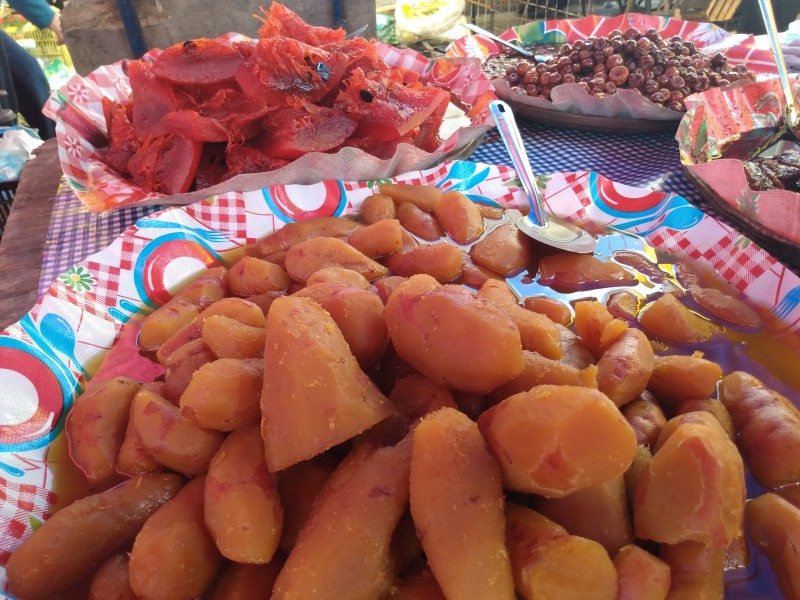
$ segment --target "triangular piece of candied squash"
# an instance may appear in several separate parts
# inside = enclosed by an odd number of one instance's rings
[[[365,431],[394,412],[392,405],[362,370],[335,322],[321,306],[309,298],[287,296],[275,299],[267,316],[264,361],[264,384],[261,397],[262,425],[267,464],[270,472],[278,471],[317,455]]]

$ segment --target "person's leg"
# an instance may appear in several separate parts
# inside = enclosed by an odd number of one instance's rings
[[[17,96],[18,110],[32,128],[37,129],[42,139],[49,139],[55,135],[55,123],[43,115],[42,109],[50,93],[49,83],[37,60],[18,44],[4,31],[0,30],[0,42],[6,55]]]

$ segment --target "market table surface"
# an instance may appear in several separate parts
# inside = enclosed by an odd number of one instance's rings
[[[126,208],[106,213],[93,213],[86,210],[62,180],[55,140],[50,140],[41,147],[33,161],[25,167],[0,246],[0,269],[4,282],[0,289],[0,330],[15,322],[31,309],[38,297],[67,269],[110,244],[119,233],[142,217],[157,211],[160,207]],[[717,214],[703,199],[697,190],[685,177],[679,160],[678,147],[673,133],[627,134],[607,134],[548,127],[523,121],[520,126],[533,169],[539,176],[554,172],[595,171],[616,182],[630,186],[655,189],[678,194],[729,225],[741,230],[737,225]],[[510,165],[510,160],[500,139],[491,131],[470,159],[479,162]],[[766,247],[777,258],[798,270],[800,266],[800,255]]]

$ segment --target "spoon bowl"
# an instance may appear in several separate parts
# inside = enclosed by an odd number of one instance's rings
[[[518,128],[511,109],[506,103],[498,100],[490,103],[490,110],[526,193],[530,208],[530,213],[515,222],[519,230],[533,239],[561,250],[578,253],[592,253],[597,245],[597,239],[588,232],[573,224],[563,221],[545,213],[541,196]]]

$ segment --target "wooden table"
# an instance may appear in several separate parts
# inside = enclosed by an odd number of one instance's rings
[[[42,258],[52,210],[52,205],[62,174],[58,156],[57,142],[55,138],[47,141],[35,151],[36,158],[25,164],[0,244],[0,274],[4,283],[0,287],[0,330],[17,321],[31,309],[37,300],[37,287],[42,265]]]

